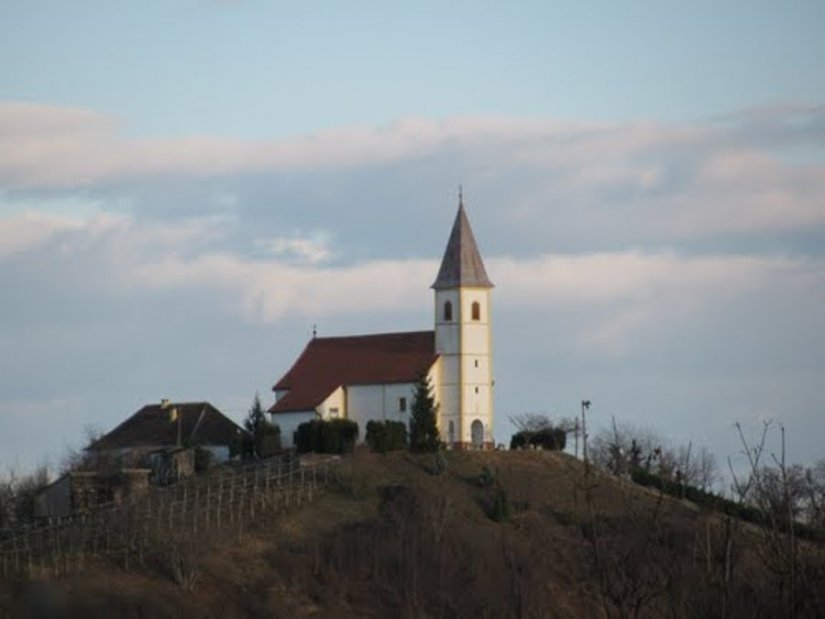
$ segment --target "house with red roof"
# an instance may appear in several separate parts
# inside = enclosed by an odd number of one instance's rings
[[[294,431],[300,424],[313,419],[347,418],[358,423],[362,441],[367,421],[390,420],[408,423],[416,381],[423,373],[429,377],[438,408],[437,421],[443,442],[453,448],[485,448],[493,445],[493,375],[491,345],[491,292],[493,285],[488,277],[460,195],[459,206],[438,273],[432,287],[434,291],[434,322],[432,330],[333,337],[313,337],[290,368],[273,386],[276,402],[269,410],[273,421],[280,426],[283,445],[291,446]]]
[[[241,441],[246,431],[208,402],[171,402],[163,400],[159,403],[147,404],[110,431],[93,442],[85,449],[88,453],[100,456],[104,455],[137,462],[149,453],[184,446],[198,446],[208,451],[217,462],[229,460],[233,446]]]

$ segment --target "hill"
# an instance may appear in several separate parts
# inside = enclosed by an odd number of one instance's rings
[[[13,582],[0,585],[0,609],[5,615],[25,609],[56,607],[71,615],[115,615],[124,617],[233,616],[334,617],[403,617],[692,616],[825,615],[825,554],[821,545],[786,543],[788,539],[593,470],[564,454],[549,452],[448,452],[442,457],[401,453],[382,455],[360,451],[340,464],[327,489],[311,502],[275,517],[265,516],[241,536],[212,537],[187,548],[180,562],[190,577],[182,588],[166,565],[154,564],[127,569],[100,558],[89,562],[82,575],[43,582]]]

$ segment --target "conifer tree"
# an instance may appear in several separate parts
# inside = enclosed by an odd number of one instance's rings
[[[244,426],[251,436],[252,442],[252,450],[255,456],[259,458],[269,457],[280,452],[280,428],[275,424],[267,420],[266,416],[261,403],[259,395],[256,393],[252,405],[244,422]]]
[[[437,407],[428,375],[423,372],[416,380],[414,398],[411,408],[410,429],[410,449],[415,452],[433,452],[439,450],[439,437],[436,419]]]

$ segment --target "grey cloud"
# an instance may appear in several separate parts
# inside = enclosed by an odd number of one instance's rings
[[[111,426],[143,403],[163,397],[206,398],[242,417],[243,405],[257,389],[263,395],[300,350],[315,322],[326,335],[428,327],[431,316],[429,285],[455,213],[457,185],[461,182],[477,238],[494,281],[498,440],[507,438],[507,413],[532,409],[570,415],[584,395],[594,400],[594,424],[607,423],[610,415],[659,427],[662,433],[709,443],[721,453],[736,447],[729,423],[764,411],[803,429],[795,448],[800,460],[822,455],[813,437],[822,433],[823,397],[817,388],[825,363],[822,327],[825,163],[815,157],[790,161],[786,149],[822,147],[822,108],[763,110],[675,125],[520,123],[488,120],[412,121],[377,130],[353,130],[280,144],[193,142],[126,143],[118,138],[111,120],[80,111],[40,110],[36,121],[55,123],[62,138],[56,146],[29,124],[16,132],[0,128],[0,170],[7,212],[0,220],[0,454],[40,450],[40,443],[27,442],[41,413],[50,417],[51,446],[80,434],[84,422]],[[328,261],[288,261],[265,250],[262,241],[323,239]],[[17,216],[64,196],[88,203],[89,214],[42,213],[24,235]],[[14,149],[33,131],[33,159],[22,163]],[[101,143],[115,148],[111,161],[101,161]],[[79,169],[63,163],[91,154]]]

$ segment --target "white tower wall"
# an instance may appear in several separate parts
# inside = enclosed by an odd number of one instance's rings
[[[441,356],[441,369],[439,423],[442,440],[469,446],[473,444],[472,423],[477,420],[483,424],[484,431],[483,442],[488,445],[492,443],[493,397],[490,290],[486,288],[462,288],[435,291],[435,314],[436,350]],[[446,320],[444,308],[447,302],[452,303],[452,320]],[[478,303],[478,315],[474,318],[473,303]],[[450,422],[453,422],[453,435],[450,437]]]

